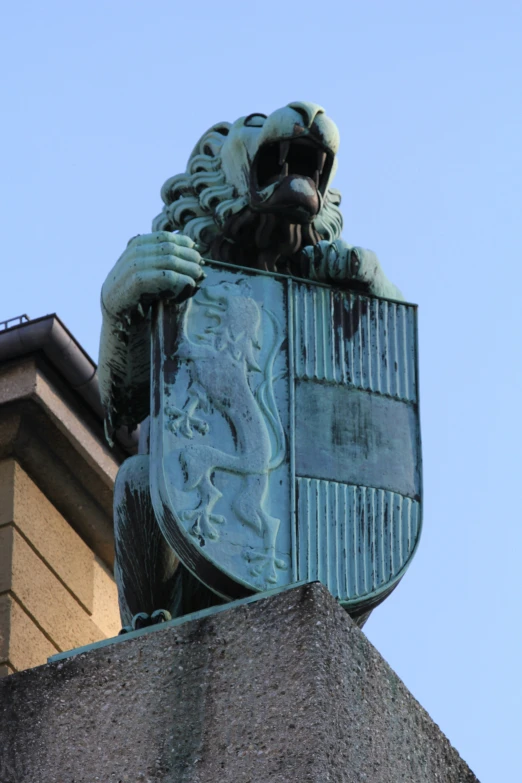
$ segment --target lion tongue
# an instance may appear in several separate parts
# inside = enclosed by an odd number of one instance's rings
[[[256,231],[255,238],[255,243],[259,249],[265,249],[269,247],[271,243],[276,220],[275,216],[271,213],[261,213],[259,224]]]

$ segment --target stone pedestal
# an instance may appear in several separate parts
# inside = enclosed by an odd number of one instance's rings
[[[201,617],[126,638],[0,681],[0,782],[5,783],[116,783],[144,781],[170,783],[327,783],[476,783],[476,778],[441,732],[362,633],[322,586],[316,583],[204,613]]]

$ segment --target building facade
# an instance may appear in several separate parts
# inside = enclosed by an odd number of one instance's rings
[[[22,317],[0,325],[0,677],[45,663],[50,655],[116,635],[120,628],[116,586],[113,577],[112,489],[118,468],[127,455],[134,452],[136,441],[123,434],[112,449],[105,442],[95,365],[55,314],[32,320]]]

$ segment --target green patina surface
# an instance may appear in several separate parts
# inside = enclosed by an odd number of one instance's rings
[[[340,132],[320,105],[295,101],[267,116],[257,113],[212,126],[196,144],[184,172],[168,179],[162,189],[163,209],[153,222],[153,233],[132,238],[101,289],[103,322],[100,346],[99,375],[108,439],[119,425],[136,426],[152,413],[150,433],[144,425],[139,456],[127,461],[120,472],[115,491],[116,572],[123,623],[128,626],[137,614],[163,610],[174,617],[301,579],[320,579],[359,621],[393,588],[412,558],[420,533],[421,468],[418,411],[415,308],[402,303],[402,294],[386,277],[374,252],[349,245],[342,237],[341,195],[333,187]]]

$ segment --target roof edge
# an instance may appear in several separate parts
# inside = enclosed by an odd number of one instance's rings
[[[16,359],[37,352],[41,352],[102,423],[104,420],[104,411],[101,403],[97,373],[97,365],[74,337],[57,315],[53,313],[13,326],[0,332],[0,363]],[[125,428],[121,428],[116,434],[117,442],[128,452],[136,452],[139,432],[128,433]]]

